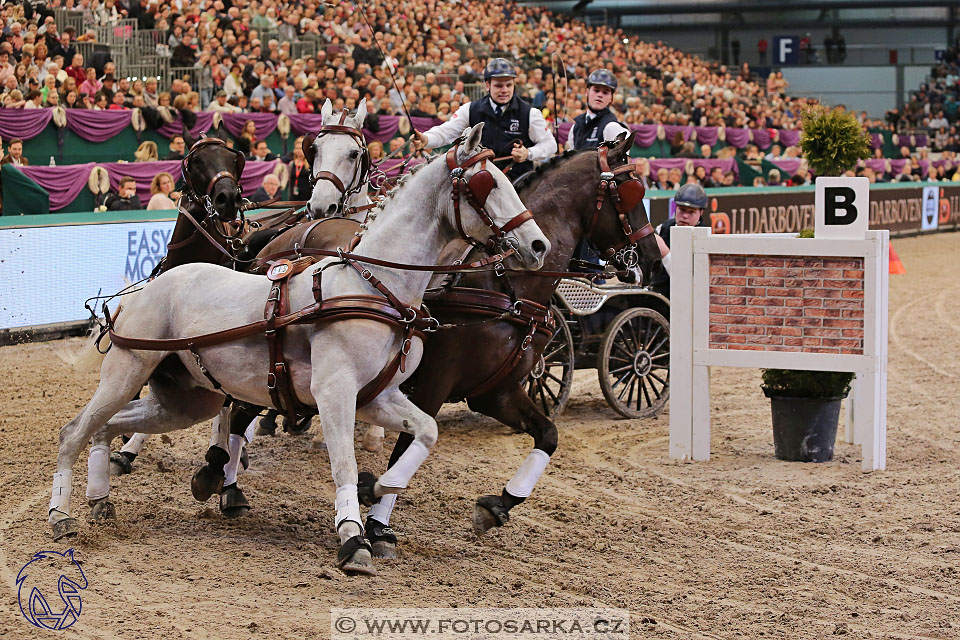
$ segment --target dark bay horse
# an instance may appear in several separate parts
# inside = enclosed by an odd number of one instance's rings
[[[538,362],[549,337],[538,332],[511,370],[492,387],[475,396],[475,391],[497,373],[527,335],[528,328],[507,320],[478,323],[476,316],[452,311],[442,305],[443,294],[425,299],[440,323],[461,325],[432,334],[426,342],[424,358],[407,388],[411,400],[429,415],[436,416],[443,403],[467,398],[470,408],[534,437],[534,461],[521,467],[522,478],[497,495],[484,496],[477,501],[475,522],[481,531],[506,523],[509,510],[530,494],[523,487],[530,485],[530,466],[545,464],[557,447],[557,428],[526,395],[519,383]],[[585,237],[600,250],[625,244],[625,226],[617,208],[609,195],[602,198],[598,209],[598,188],[603,172],[597,151],[570,154],[552,161],[517,191],[530,210],[553,247],[542,270],[547,271],[566,270],[579,240]],[[299,247],[328,249],[334,246],[347,246],[360,224],[343,218],[321,222],[303,223],[276,238],[260,253],[264,256]],[[548,306],[558,281],[553,278],[523,274],[504,278],[489,272],[462,275],[457,286],[506,293]],[[393,501],[388,498],[373,508],[366,524],[367,536],[374,544],[375,553],[390,556],[397,539],[387,525]],[[621,169],[629,162],[627,152],[632,144],[632,136],[605,150],[609,170],[618,171],[615,179],[618,185],[633,179]],[[637,242],[641,270],[646,278],[660,257],[655,238],[650,233]],[[640,229],[649,222],[639,197],[631,204],[627,217],[631,228]],[[411,440],[401,436],[390,460],[395,462]],[[373,476],[364,474],[368,486],[372,486]]]

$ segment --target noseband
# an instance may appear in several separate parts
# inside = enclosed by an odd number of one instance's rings
[[[515,246],[504,247],[513,244],[505,235],[525,222],[533,219],[533,214],[528,208],[506,223],[503,227],[499,227],[485,209],[485,204],[490,193],[496,186],[496,181],[486,168],[486,161],[493,158],[495,154],[492,150],[486,149],[470,157],[461,164],[457,164],[456,155],[462,140],[459,140],[446,154],[446,164],[451,173],[453,192],[452,192],[457,230],[465,240],[474,246],[492,253],[502,249],[511,248],[515,251],[519,248]],[[485,244],[468,235],[462,225],[460,202],[464,197],[475,210],[480,218],[491,231],[491,236]],[[480,162],[480,169],[468,180],[464,178],[465,170]]]
[[[218,221],[222,220],[213,205],[212,198],[213,191],[218,182],[224,179],[231,179],[235,181],[238,195],[243,194],[239,181],[246,160],[242,153],[235,149],[231,149],[223,140],[213,137],[201,137],[191,148],[187,154],[181,161],[181,169],[186,187],[184,197],[202,207],[210,220],[212,228],[225,240],[235,244],[243,233],[244,225],[243,209],[239,210],[239,217],[236,234],[231,234],[221,231]],[[220,145],[235,154],[235,174],[225,170],[217,173],[210,179],[204,191],[200,191],[193,183],[189,166],[195,155],[203,148]]]
[[[629,221],[629,212],[641,203],[646,190],[635,172],[632,164],[628,163],[614,170],[610,169],[606,150],[614,144],[606,141],[597,150],[597,157],[601,172],[597,189],[595,209],[585,236],[590,240],[595,229],[605,199],[609,195],[618,214],[625,240],[613,245],[600,256],[608,261],[619,254],[620,261],[626,266],[635,266],[639,261],[634,248],[640,240],[654,233],[654,229],[649,222],[639,229],[634,231]],[[630,179],[617,183],[616,175],[627,173]]]
[[[338,210],[342,210],[348,197],[359,192],[368,179],[370,170],[370,159],[366,141],[361,129],[343,124],[349,112],[345,108],[341,113],[339,123],[334,125],[323,125],[317,135],[309,135],[304,138],[302,147],[307,161],[313,166],[316,154],[314,144],[317,139],[325,135],[338,134],[351,136],[359,145],[361,152],[360,160],[354,170],[354,174],[348,186],[344,185],[341,179],[334,173],[327,171],[319,171],[315,175],[311,172],[310,183],[315,186],[319,181],[324,180],[331,182],[341,195],[338,205]]]

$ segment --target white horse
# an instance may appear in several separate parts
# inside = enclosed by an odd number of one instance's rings
[[[305,154],[310,160],[314,188],[307,209],[313,217],[327,217],[362,208],[370,202],[367,193],[369,185],[369,170],[364,171],[366,150],[363,140],[347,134],[319,135],[308,142]],[[244,446],[251,443],[255,433],[252,427],[242,436],[229,434],[229,418],[232,414],[228,407],[214,419],[210,444],[228,452],[230,459],[226,466],[223,486],[228,487],[236,482],[241,452]],[[148,438],[148,434],[136,433],[118,451],[111,454],[111,473],[116,476],[131,473],[132,465]],[[354,115],[341,119],[341,113],[334,114],[332,104],[328,98],[321,109],[323,126],[340,125],[361,132],[367,111],[365,99],[361,100]],[[336,179],[316,179],[319,173]],[[382,440],[382,429],[374,427],[379,436],[378,442]],[[363,219],[365,210],[351,217]],[[345,187],[341,191],[336,182]]]
[[[358,475],[353,440],[355,418],[412,434],[415,441],[394,466],[377,481],[372,492],[378,497],[403,490],[437,439],[437,422],[410,402],[398,387],[413,372],[422,355],[422,344],[417,338],[406,344],[397,329],[372,320],[351,319],[317,326],[291,325],[286,338],[286,355],[297,400],[317,407],[327,445],[336,492],[335,524],[341,543],[337,564],[347,573],[375,574],[369,544],[363,537],[357,490]],[[187,352],[130,350],[114,346],[104,359],[99,387],[82,412],[62,428],[48,520],[56,539],[77,532],[77,521],[69,515],[73,465],[86,443],[92,438],[88,464],[87,496],[95,519],[115,515],[109,500],[109,442],[122,432],[158,433],[186,428],[217,415],[226,395],[261,406],[273,404],[264,380],[270,356],[261,336],[253,336],[199,350],[197,358]],[[452,176],[461,173],[466,181],[488,170],[493,188],[486,200],[487,215],[501,229],[526,210],[507,178],[490,162],[451,171],[440,156],[417,171],[383,207],[383,216],[371,223],[356,250],[367,256],[398,262],[433,265],[445,244],[458,235],[458,224],[473,238],[485,238],[490,228],[465,198],[460,202],[461,221],[455,220]],[[176,267],[145,286],[126,306],[116,321],[118,335],[156,339],[187,338],[259,321],[272,284],[267,278],[205,264]],[[303,309],[314,302],[314,274],[323,268],[323,296],[368,295],[375,292],[357,271],[330,258],[289,280],[290,309]],[[531,219],[508,231],[504,240],[511,245],[522,268],[539,269],[551,245]],[[419,305],[432,273],[366,266],[398,299],[413,306]],[[407,366],[390,380],[385,391],[357,412],[356,394],[403,348],[407,349]],[[468,130],[453,159],[461,166],[479,152],[482,124]],[[149,397],[128,401],[147,381],[152,388]]]

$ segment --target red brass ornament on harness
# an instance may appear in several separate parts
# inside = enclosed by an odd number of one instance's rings
[[[506,239],[506,234],[527,221],[533,219],[533,214],[528,208],[509,221],[502,227],[499,227],[485,209],[485,204],[491,192],[497,185],[493,176],[486,168],[486,161],[494,157],[494,151],[486,149],[467,159],[461,164],[457,164],[456,155],[460,144],[459,140],[446,154],[447,167],[451,171],[452,189],[456,226],[461,236],[471,244],[482,249],[486,249],[492,253],[497,251]],[[460,202],[464,197],[475,210],[480,218],[491,231],[491,236],[485,244],[468,235],[463,227]],[[465,170],[480,162],[480,169],[468,181],[464,177]]]
[[[628,163],[614,170],[610,169],[607,157],[608,143],[598,147],[597,154],[601,172],[597,190],[595,209],[585,237],[591,237],[597,223],[605,199],[609,196],[616,210],[623,229],[625,241],[608,248],[601,257],[608,260],[615,256],[618,251],[634,245],[642,239],[654,233],[653,227],[648,223],[634,231],[629,221],[629,213],[640,204],[645,193],[645,189],[635,173],[632,165]],[[616,182],[616,175],[626,173],[631,177],[622,183]]]

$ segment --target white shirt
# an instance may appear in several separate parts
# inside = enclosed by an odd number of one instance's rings
[[[534,142],[534,146],[528,148],[529,155],[528,160],[536,162],[545,162],[557,153],[558,144],[540,110],[531,107],[528,132],[530,139]],[[431,149],[447,145],[457,139],[470,124],[470,103],[465,103],[453,114],[448,121],[434,127],[425,133],[427,140],[426,146]]]
[[[620,134],[626,132],[629,136],[629,131],[625,126],[618,122],[610,122],[603,129],[601,142],[615,140]],[[567,140],[564,147],[569,150],[574,148],[574,133],[575,125],[569,129]],[[592,111],[587,110],[586,123],[588,123],[596,116]]]

